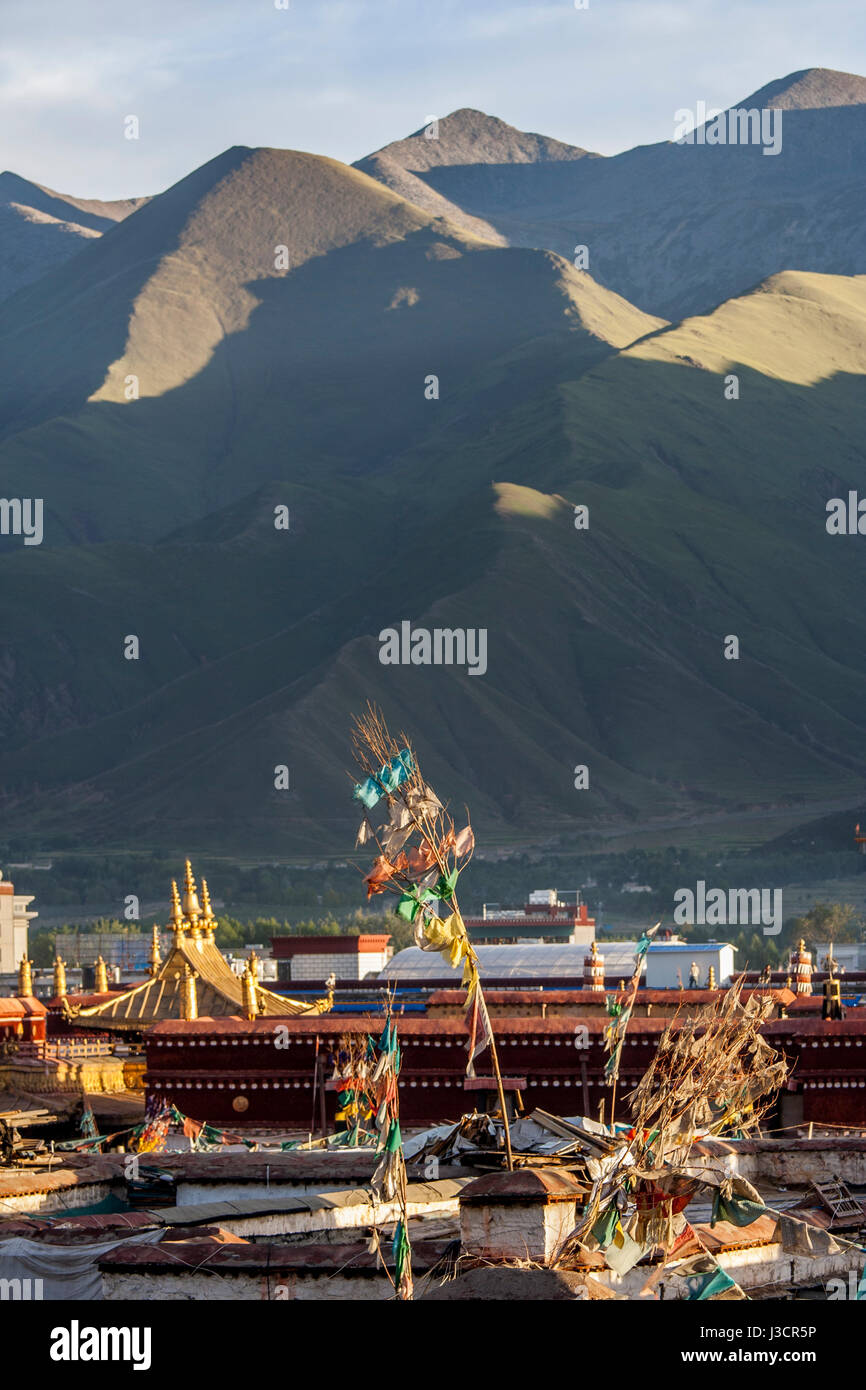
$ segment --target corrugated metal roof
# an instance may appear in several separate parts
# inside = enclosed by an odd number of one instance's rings
[[[490,977],[545,977],[558,976],[583,978],[587,945],[515,943],[500,945],[480,945],[475,948],[483,975]],[[379,979],[441,979],[445,973],[439,952],[426,952],[417,947],[408,947],[397,953],[381,973]],[[630,976],[634,968],[636,942],[607,942],[600,940],[599,946],[607,973],[614,974],[621,971]]]

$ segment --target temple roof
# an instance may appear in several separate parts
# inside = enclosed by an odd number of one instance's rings
[[[180,1020],[187,1017],[185,995],[193,978],[197,1016],[214,1018],[247,1017],[248,993],[252,983],[238,978],[214,942],[215,921],[212,917],[206,884],[202,882],[204,909],[200,907],[188,860],[182,910],[176,885],[172,883],[172,911],[170,925],[174,932],[174,943],[164,963],[154,962],[152,977],[141,984],[86,1008],[66,1003],[66,1013],[78,1026],[120,1031],[140,1031],[164,1020]],[[322,1014],[330,1009],[328,997],[305,1004],[271,992],[255,982],[256,1013],[260,1017],[279,1017]]]

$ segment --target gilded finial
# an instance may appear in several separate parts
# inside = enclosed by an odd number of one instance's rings
[[[54,963],[54,995],[58,998],[63,998],[67,996],[66,965],[57,953]]]
[[[159,928],[157,924],[154,924],[152,930],[152,938],[150,956],[150,972],[153,977],[158,974],[161,963],[160,940]],[[176,898],[178,892],[174,881],[172,885]],[[180,913],[179,900],[178,898],[178,914]]]
[[[190,968],[187,962],[184,962],[184,968],[181,980],[181,999],[182,1017],[186,1020],[194,1020],[198,1017],[197,1006],[196,974]]]
[[[32,962],[25,954],[20,961],[19,966],[18,993],[19,997],[32,997],[33,993],[32,974]]]
[[[95,989],[96,993],[108,993],[107,965],[100,953],[95,964]]]
[[[202,923],[206,939],[212,941],[216,925],[216,920],[212,908],[207,882],[204,876],[201,881]]]
[[[201,910],[190,860],[186,858],[185,865],[184,893],[182,903],[184,915],[192,925],[196,923],[201,914]]]
[[[250,962],[248,962],[242,977],[243,1012],[246,1018],[251,1021],[257,1017],[259,1012],[259,1005],[256,981]]]
[[[183,927],[183,914],[176,880],[172,880],[171,887],[171,908],[169,916],[169,920],[176,935],[181,934]]]

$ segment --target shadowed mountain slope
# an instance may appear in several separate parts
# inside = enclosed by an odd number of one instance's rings
[[[5,553],[1,566],[3,807],[23,833],[53,844],[71,832],[102,845],[175,843],[289,854],[345,852],[354,822],[345,780],[349,712],[376,698],[394,724],[412,730],[431,776],[468,803],[484,833],[503,844],[635,825],[723,817],[859,794],[864,774],[866,565],[854,538],[826,535],[825,500],[858,485],[866,420],[866,281],[784,274],[709,315],[668,327],[629,319],[634,337],[612,352],[609,339],[630,311],[554,257],[484,248],[428,261],[430,245],[462,246],[421,226],[394,242],[324,251],[275,284],[276,330],[258,328],[269,286],[256,288],[262,302],[200,372],[167,394],[133,403],[152,446],[169,447],[172,423],[202,419],[200,404],[227,345],[263,334],[254,363],[291,350],[285,323],[309,323],[304,277],[326,270],[339,313],[304,381],[335,428],[331,452],[288,453],[278,442],[321,427],[295,401],[295,432],[268,435],[260,417],[284,394],[272,386],[240,414],[248,444],[230,455],[246,493],[150,543],[119,541]],[[356,459],[339,442],[363,422],[359,399],[346,391],[352,335],[371,313],[366,299],[348,321],[342,307],[351,284],[380,285],[377,257],[399,254],[406,265],[459,268],[447,322],[461,303],[485,318],[504,293],[511,315],[493,325],[499,356],[483,334],[473,370],[444,389],[433,425],[420,414],[400,426],[398,378],[411,336],[367,337],[355,354],[390,372],[391,448]],[[486,630],[487,670],[477,677],[460,668],[381,664],[378,633],[407,619],[419,626]],[[133,446],[132,411],[114,417],[124,462]],[[123,661],[123,638],[133,632],[142,642],[139,661]],[[528,336],[507,346],[502,327],[518,319]],[[327,318],[323,282],[310,281],[309,298]],[[274,531],[274,506],[289,506],[291,530]],[[290,790],[274,790],[274,768],[290,766]],[[590,767],[589,790],[573,788],[577,765]],[[725,399],[725,376],[739,376],[739,400]],[[203,439],[189,425],[183,466]],[[740,660],[724,659],[725,638],[739,638]],[[589,529],[574,528],[575,506],[589,507]],[[348,358],[334,371],[334,343],[341,335]],[[568,326],[549,332],[549,302]],[[442,304],[447,276],[426,297]],[[296,277],[300,299],[281,300]]]
[[[429,215],[358,172],[331,160],[290,152],[235,149],[213,161],[140,210],[69,266],[17,295],[0,309],[0,457],[9,488],[44,497],[53,519],[48,539],[154,538],[229,502],[276,475],[312,483],[337,472],[366,473],[457,413],[474,432],[477,411],[497,409],[508,396],[510,375],[548,370],[547,353],[565,355],[573,373],[661,325],[549,252],[496,248]]]
[[[853,74],[811,68],[774,81],[736,105],[747,110],[773,107],[782,112],[780,152],[766,155],[759,144],[673,144],[678,116],[671,112],[671,142],[641,146],[614,157],[587,156],[581,151],[524,162],[539,136],[502,139],[499,120],[461,111],[440,122],[438,142],[417,134],[377,152],[378,165],[359,161],[372,175],[393,183],[395,162],[467,215],[484,220],[512,245],[548,247],[571,259],[576,245],[589,247],[589,270],[600,281],[648,311],[671,318],[702,311],[784,269],[850,274],[866,271],[866,195],[859,172],[866,162],[866,79]]]
[[[70,259],[89,241],[99,236],[145,203],[147,198],[112,201],[83,199],[60,193],[24,179],[8,170],[0,174],[0,301],[39,278],[53,267]]]

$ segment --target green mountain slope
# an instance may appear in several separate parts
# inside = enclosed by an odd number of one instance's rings
[[[334,162],[285,152],[233,150],[148,204],[76,258],[74,273],[20,292],[0,312],[0,355],[17,385],[4,388],[0,463],[23,495],[46,497],[46,544],[29,548],[7,537],[0,553],[0,724],[4,745],[0,805],[19,836],[42,844],[153,845],[288,855],[348,852],[354,820],[347,784],[349,714],[371,698],[414,737],[433,780],[467,803],[489,839],[503,843],[741,814],[862,795],[866,670],[862,630],[866,569],[859,538],[826,534],[826,500],[860,484],[866,416],[866,278],[783,273],[705,316],[670,325],[646,316],[553,253],[493,246]],[[488,670],[381,664],[378,633],[405,620],[424,627],[484,629]],[[286,274],[267,261],[281,234],[292,255]],[[122,399],[128,374],[143,384],[139,400]],[[589,789],[575,790],[574,767],[589,766]],[[139,637],[139,660],[123,659],[127,636]],[[738,636],[740,660],[725,660],[725,640]],[[291,787],[275,789],[274,768],[285,764]],[[439,376],[439,399],[424,397],[429,374]],[[289,508],[289,530],[274,528],[277,507]],[[589,508],[589,529],[574,527],[578,506]],[[739,399],[725,398],[730,375],[738,376]]]

